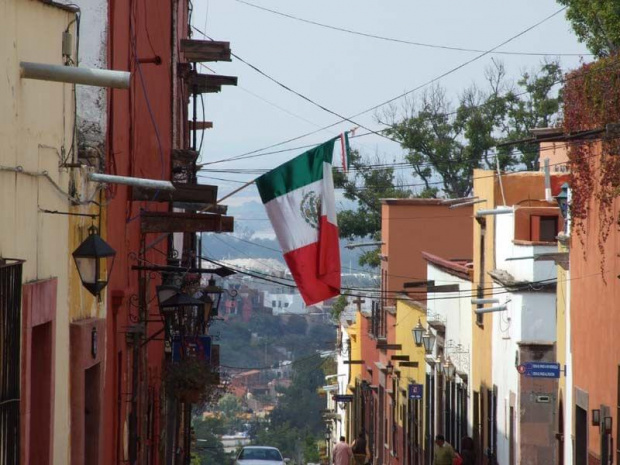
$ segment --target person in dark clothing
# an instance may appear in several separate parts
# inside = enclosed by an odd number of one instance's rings
[[[462,459],[462,465],[476,465],[476,457],[475,453],[474,442],[472,438],[468,436],[466,436],[461,439],[460,455]]]
[[[354,455],[355,465],[364,465],[370,457],[366,439],[365,434],[362,430],[358,436],[355,440],[352,445],[352,450]]]

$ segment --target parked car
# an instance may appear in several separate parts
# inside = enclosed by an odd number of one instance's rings
[[[278,449],[274,447],[262,446],[246,446],[241,449],[235,461],[235,465],[284,465],[288,463],[289,459],[284,459]]]

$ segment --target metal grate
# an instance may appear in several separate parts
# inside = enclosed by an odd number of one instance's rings
[[[0,465],[17,464],[20,460],[20,346],[21,320],[20,316],[21,298],[22,261],[5,259],[0,261]]]

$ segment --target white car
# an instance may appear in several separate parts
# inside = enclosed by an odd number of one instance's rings
[[[258,446],[247,446],[242,448],[237,457],[234,465],[284,465],[289,462],[289,459],[284,459],[278,449],[274,447]]]

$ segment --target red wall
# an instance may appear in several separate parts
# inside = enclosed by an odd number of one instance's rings
[[[618,254],[620,247],[620,235],[616,221],[620,205],[617,199],[608,208],[607,213],[613,217],[608,239],[603,244],[603,254],[599,248],[599,236],[601,220],[598,201],[592,200],[588,214],[585,234],[577,235],[574,227],[571,239],[570,266],[572,345],[573,367],[568,367],[568,371],[573,370],[574,387],[586,392],[588,396],[588,434],[589,452],[599,455],[600,449],[600,441],[599,428],[591,426],[591,409],[599,409],[602,403],[610,408],[613,419],[613,438],[617,438],[616,433],[620,419],[617,414],[620,373],[620,339],[617,334],[620,323],[620,313],[617,306],[620,301],[620,288],[617,275],[620,275],[620,265]],[[597,192],[599,186],[600,168],[595,165],[591,172],[595,178],[593,183]],[[592,157],[593,164],[598,165],[600,157]]]
[[[111,174],[154,179],[170,179],[170,156],[172,148],[186,148],[179,143],[186,138],[186,103],[179,95],[173,105],[173,85],[181,85],[172,81],[176,63],[172,62],[172,2],[158,2],[157,6],[134,0],[129,2],[109,1],[109,68],[130,71],[132,75],[130,90],[110,90],[108,100],[109,110],[106,164],[106,171]],[[168,204],[151,202],[130,202],[128,188],[124,186],[112,186],[106,191],[107,211],[107,240],[118,252],[108,288],[107,337],[104,388],[104,409],[103,464],[118,464],[124,461],[122,439],[125,434],[127,417],[132,391],[131,363],[132,359],[131,347],[126,344],[126,331],[134,323],[137,315],[138,273],[130,268],[136,264],[141,240],[139,214],[141,210],[168,211]],[[157,408],[161,379],[161,369],[164,357],[162,341],[152,340],[146,347],[148,351],[147,365],[144,375],[148,386],[143,399],[148,398],[152,408]],[[160,434],[158,420],[160,416],[155,409],[152,435],[141,434],[142,445],[150,450],[153,464],[160,463],[158,454]],[[165,264],[168,243],[164,240],[146,254],[149,263]],[[187,38],[187,1],[179,1],[180,38]],[[173,108],[180,115],[177,144],[173,143]],[[161,328],[160,323],[148,322],[147,337]],[[138,60],[152,59],[156,56],[161,57],[161,64],[147,63],[138,64]],[[157,276],[149,287],[150,298],[159,280]],[[152,301],[149,306],[149,314],[158,313],[156,306]],[[147,235],[146,244],[156,239],[157,235]],[[139,413],[144,413],[149,406],[144,404]]]

